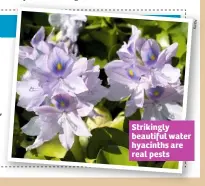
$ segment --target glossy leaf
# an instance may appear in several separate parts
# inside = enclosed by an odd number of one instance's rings
[[[138,166],[138,163],[135,161],[129,161],[129,150],[127,148],[120,146],[109,146],[100,150],[100,151],[97,157],[96,162],[96,163],[107,164],[117,165],[130,166]]]
[[[163,168],[174,169],[178,169],[179,163],[180,162],[174,161],[166,161],[163,166]]]

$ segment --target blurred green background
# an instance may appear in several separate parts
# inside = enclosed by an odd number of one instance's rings
[[[26,152],[25,149],[29,144],[32,144],[35,138],[22,134],[20,128],[27,123],[34,113],[29,113],[22,108],[16,107],[14,128],[13,147],[12,156],[18,158],[38,159],[62,161],[67,161],[95,163],[111,164],[133,166],[140,166],[162,168],[170,168],[174,169],[178,168],[178,162],[132,162],[128,160],[128,119],[141,120],[140,109],[131,117],[125,119],[124,112],[125,102],[111,102],[104,99],[95,108],[96,112],[100,113],[104,117],[88,118],[83,118],[90,129],[93,136],[89,139],[81,137],[76,137],[74,145],[71,150],[67,151],[61,146],[57,136],[51,141],[34,150]],[[100,77],[103,81],[103,85],[107,86],[106,76],[104,72],[103,67],[109,62],[119,57],[115,53],[122,45],[124,41],[127,42],[131,34],[131,25],[137,26],[142,32],[142,36],[146,38],[152,38],[157,40],[162,50],[176,41],[179,45],[177,56],[172,61],[172,65],[180,69],[182,74],[181,79],[183,85],[184,79],[186,56],[186,52],[188,25],[187,23],[160,21],[143,20],[135,19],[128,19],[92,16],[87,16],[88,20],[80,32],[77,43],[79,48],[80,55],[89,58],[96,58],[95,64],[101,67]],[[23,12],[22,17],[21,26],[20,45],[30,45],[30,40],[36,32],[41,26],[45,27],[47,36],[51,32],[52,28],[48,22],[48,13]],[[18,80],[20,80],[26,69],[19,65],[18,72]]]

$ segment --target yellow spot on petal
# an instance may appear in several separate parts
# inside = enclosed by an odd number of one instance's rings
[[[130,76],[134,76],[134,72],[130,69],[128,72]]]
[[[156,58],[155,55],[151,55],[151,57],[150,57],[153,62]]]
[[[62,70],[62,64],[61,63],[57,63],[57,70],[60,70],[58,71]]]
[[[154,96],[158,96],[159,94],[158,90],[157,92],[156,90],[154,93]]]
[[[62,100],[60,103],[61,108],[62,107],[66,106],[65,105],[65,104]]]

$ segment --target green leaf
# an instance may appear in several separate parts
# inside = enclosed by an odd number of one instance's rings
[[[124,131],[128,133],[129,131],[129,120],[141,120],[141,112],[139,108],[132,116],[128,117],[125,118],[123,126],[124,130]]]
[[[24,156],[25,159],[33,159],[46,160],[46,158],[42,155],[37,154],[32,151],[27,151],[25,155]]]
[[[90,35],[93,39],[98,41],[102,43],[107,47],[110,48],[115,44],[116,44],[117,38],[116,32],[116,28],[110,29],[108,30],[107,28],[103,28],[99,30],[94,30],[90,32]]]
[[[166,31],[172,27],[177,25],[179,24],[175,22],[163,21],[159,21],[157,22],[159,26],[160,27],[164,30]]]
[[[108,61],[111,61],[118,58],[117,52],[120,48],[122,45],[120,44],[116,44],[114,45],[113,45],[109,51],[108,56]]]
[[[157,38],[156,36],[157,41],[163,49],[164,48],[165,48],[169,46],[170,45],[169,41],[169,37],[167,32],[164,31],[159,34],[157,34]]]
[[[172,34],[171,37],[173,43],[176,42],[178,43],[178,48],[176,57],[180,57],[178,58],[182,57],[182,56],[186,51],[187,46],[186,39],[184,36],[177,33],[176,34]]]
[[[107,59],[100,59],[100,58],[96,56],[97,57],[92,57],[95,58],[95,62],[94,65],[99,65],[101,69],[104,68],[104,67],[107,63],[108,62]]]
[[[163,168],[174,169],[178,169],[179,162],[177,161],[166,161],[163,166]]]
[[[75,136],[75,140],[73,145],[71,149],[70,150],[72,153],[76,161],[80,162],[84,161],[84,154],[83,150],[79,141],[79,137],[77,136]]]
[[[94,109],[97,114],[98,114],[100,115],[93,118],[88,117],[86,121],[86,123],[89,129],[92,130],[92,129],[104,126],[105,123],[111,121],[112,121],[112,117],[109,111],[109,110],[102,106],[97,106],[99,107],[95,107]]]
[[[18,65],[18,69],[17,80],[20,81],[27,70],[24,66],[20,65]]]
[[[128,134],[114,128],[104,127],[102,128],[97,128],[91,131],[92,135],[92,136],[89,141],[87,148],[87,153],[86,151],[87,156],[86,157],[90,159],[96,159],[97,155],[100,150],[101,149],[108,146],[109,145],[113,145],[122,146],[128,148],[128,143],[129,137],[128,139]]]
[[[44,144],[37,148],[37,153],[44,156],[59,158],[64,158],[64,155],[65,157],[67,151],[61,144],[59,140],[58,136],[55,137],[51,140],[47,142],[44,143]]]
[[[119,113],[117,117],[112,121],[109,123],[108,121],[107,126],[118,129],[119,130],[124,131],[124,123],[125,119],[124,112],[120,112],[122,113]]]
[[[127,148],[120,146],[109,146],[100,150],[100,151],[97,157],[96,162],[96,163],[107,164],[117,165],[130,166],[138,166],[138,163],[135,161],[129,161],[129,150]]]
[[[35,25],[48,26],[50,25],[48,21],[48,14],[44,13],[43,13],[37,12],[39,13],[35,13],[31,14],[33,15],[33,21]]]

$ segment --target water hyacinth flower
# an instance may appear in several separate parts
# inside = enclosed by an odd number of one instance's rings
[[[145,99],[144,106],[144,111],[142,119],[145,120],[178,120],[182,119],[182,107],[181,105],[183,101],[183,90],[184,92],[183,86],[180,86],[175,88],[171,87],[166,87],[168,88],[161,87],[151,88],[146,91],[146,93],[147,99]]]
[[[63,147],[70,149],[74,142],[74,135],[89,137],[91,135],[81,117],[92,116],[96,115],[93,109],[96,104],[107,94],[108,90],[102,86],[102,82],[99,78],[100,69],[99,65],[94,66],[95,59],[88,60],[87,58],[81,57],[77,57],[71,53],[64,42],[54,42],[51,40],[53,32],[45,39],[45,31],[43,27],[41,27],[34,36],[31,41],[31,46],[20,47],[19,58],[19,63],[27,68],[27,72],[23,75],[22,80],[17,82],[17,93],[19,96],[18,106],[25,108],[28,111],[34,111],[37,116],[33,117],[21,130],[26,134],[32,136],[38,136],[32,146],[27,147],[27,151],[38,147],[47,141],[51,140],[54,136],[59,135],[59,139]]]
[[[128,42],[128,44],[124,43],[124,45],[117,52],[118,55],[121,60],[125,62],[130,63],[136,66],[141,66],[146,73],[143,75],[147,76],[148,80],[149,80],[152,87],[161,86],[166,86],[171,84],[175,85],[178,81],[180,76],[180,70],[176,68],[171,65],[171,60],[176,54],[177,49],[179,44],[175,43],[174,43],[165,49],[161,51],[160,52],[160,47],[157,42],[153,39],[145,39],[140,37],[141,31],[136,28],[138,27],[132,26],[132,34]]]
[[[76,42],[78,37],[80,28],[84,25],[82,24],[87,21],[87,17],[83,15],[76,15],[54,14],[50,14],[49,17],[49,22],[52,26],[57,28],[60,29],[61,36],[61,40],[63,41],[69,39],[72,41],[70,42]]]
[[[45,142],[50,140],[59,133],[59,139],[63,147],[67,149],[71,148],[74,142],[74,135],[88,137],[92,135],[87,128],[86,125],[79,115],[77,110],[81,108],[81,104],[78,103],[78,99],[74,94],[68,93],[61,91],[52,97],[51,102],[52,100],[52,106],[47,106],[47,105],[36,108],[35,111],[38,116],[33,117],[21,130],[26,134],[32,136],[37,136],[36,140],[32,145],[27,147],[27,150],[32,150],[30,149],[37,148]]]
[[[136,108],[141,108],[143,107],[144,99],[144,89],[146,89],[147,84],[145,79],[141,76],[145,73],[143,69],[139,68],[136,66],[119,60],[115,60],[115,61],[108,63],[105,67],[105,71],[107,75],[110,82],[112,82],[109,90],[110,90],[107,97],[109,100],[114,101],[121,100],[128,96],[130,96],[130,101],[126,103],[128,104],[126,107],[125,111],[125,115],[128,116],[132,115],[136,110]],[[130,109],[130,103],[131,101],[134,105],[135,109]]]
[[[35,79],[25,79],[27,80],[19,81],[17,83],[17,89],[16,91],[19,96],[19,100],[18,101],[17,106],[24,108],[28,111],[32,111],[37,107],[41,105],[45,100],[48,95],[49,97],[49,92],[47,92],[42,88],[39,85],[39,81]]]
[[[66,45],[62,42],[56,43],[52,42],[49,38],[45,39],[45,31],[44,27],[41,27],[33,37],[30,42],[31,46],[20,46],[19,49],[19,64],[23,65],[25,67],[29,70],[36,68],[35,60],[40,56],[43,54],[47,54],[48,55],[54,47],[58,47],[65,51],[67,54],[71,54],[70,53]]]
[[[132,34],[129,39],[128,43],[124,43],[122,47],[116,52],[121,60],[116,60],[112,61],[105,66],[105,71],[108,77],[108,80],[110,84],[109,92],[106,98],[112,101],[118,101],[128,97],[130,98],[126,101],[125,114],[127,116],[131,116],[139,108],[143,108],[145,95],[144,92],[151,88],[162,87],[164,88],[169,87],[178,87],[180,84],[180,70],[172,66],[171,63],[172,58],[176,55],[178,45],[176,42],[160,52],[160,47],[157,42],[153,39],[149,39],[141,38],[141,31],[136,28],[138,27],[132,26]]]

